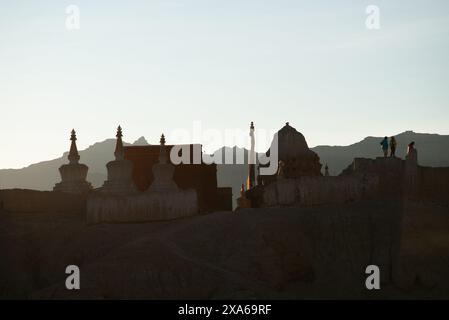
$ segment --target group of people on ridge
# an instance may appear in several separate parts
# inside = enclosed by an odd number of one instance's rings
[[[389,141],[387,136],[385,136],[383,140],[380,143],[381,146],[384,154],[384,157],[388,157],[388,150],[390,147],[390,157],[396,157],[395,153],[397,144],[395,137],[393,136],[392,136]],[[408,146],[407,155],[411,154],[415,152],[416,154],[416,151],[414,147],[415,143],[413,140]]]
[[[389,142],[387,136],[385,136],[383,140],[379,143],[381,144],[384,155],[384,157],[387,157],[388,155],[388,150],[390,146],[390,157],[395,157],[396,147],[397,144],[396,141],[395,137],[391,137]]]

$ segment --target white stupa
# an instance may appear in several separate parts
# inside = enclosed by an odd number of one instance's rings
[[[132,194],[136,192],[136,188],[133,181],[132,176],[133,165],[131,161],[124,159],[124,151],[122,137],[122,128],[119,126],[117,130],[117,135],[116,146],[114,154],[116,159],[107,163],[108,179],[104,183],[102,187],[99,191],[106,194],[117,195],[125,195]]]
[[[61,181],[55,185],[53,190],[67,193],[78,194],[88,193],[92,189],[92,185],[86,181],[88,170],[88,166],[79,163],[80,157],[77,149],[76,142],[77,139],[75,130],[72,130],[71,135],[71,145],[70,150],[68,156],[69,163],[61,166],[59,169],[61,177]]]

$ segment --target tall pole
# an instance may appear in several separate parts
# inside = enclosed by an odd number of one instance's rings
[[[255,186],[255,166],[256,162],[255,151],[255,141],[254,126],[253,122],[251,122],[250,129],[251,147],[249,155],[249,172],[247,182],[247,191]]]

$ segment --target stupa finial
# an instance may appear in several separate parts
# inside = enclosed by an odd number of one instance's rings
[[[76,132],[73,128],[71,132],[71,136],[70,140],[72,141],[76,141],[77,140],[76,136]]]
[[[122,138],[123,134],[122,133],[122,129],[120,125],[119,125],[117,129],[117,131],[116,138],[117,138],[116,142],[116,146],[114,154],[117,161],[118,160],[123,160],[124,158],[124,152]]]
[[[123,137],[122,130],[121,126],[119,125],[117,129],[117,133],[116,136],[117,138],[121,137],[119,138]]]
[[[162,134],[160,140],[160,148],[159,163],[163,163],[163,164],[167,163],[167,158],[165,144],[166,142],[164,134]]]
[[[76,142],[77,139],[75,130],[73,129],[72,128],[71,135],[71,139],[70,137],[71,143],[68,159],[70,164],[77,164],[80,159],[80,157],[77,149]]]

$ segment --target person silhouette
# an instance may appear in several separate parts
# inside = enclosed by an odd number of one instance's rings
[[[388,146],[389,148],[388,138],[386,135],[383,140],[380,143],[381,147],[382,145],[383,154],[384,152],[384,157],[387,157],[388,155]]]
[[[416,161],[417,159],[417,150],[415,148],[415,143],[413,140],[412,142],[408,144],[407,154],[406,159],[412,160]]]
[[[393,135],[390,139],[390,157],[397,157],[395,156],[396,146],[397,144],[394,136]]]

